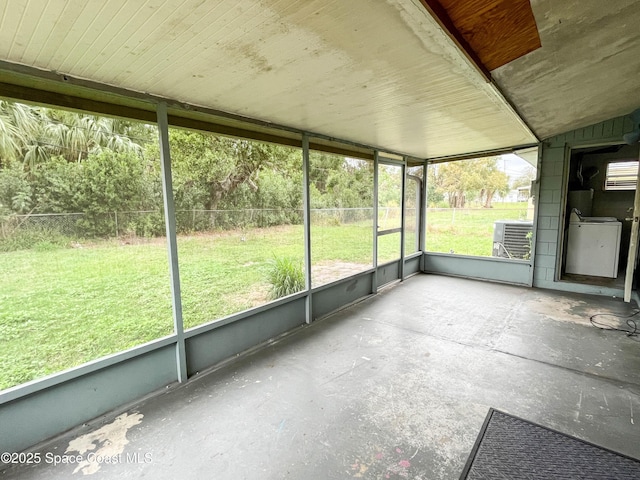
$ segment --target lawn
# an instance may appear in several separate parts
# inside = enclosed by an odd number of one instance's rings
[[[165,239],[131,239],[73,243],[74,248],[58,248],[46,242],[32,249],[0,253],[0,390],[171,334],[173,330],[168,261]],[[178,237],[178,246],[184,325],[189,328],[269,302],[269,286],[266,277],[270,262],[279,256],[303,260],[303,226],[295,225]],[[516,204],[507,209],[450,210],[428,210],[427,250],[474,255],[491,255],[493,224],[494,220],[524,218],[525,209]],[[370,221],[346,225],[315,225],[312,229],[312,258],[314,286],[370,268],[372,264],[372,226]],[[400,233],[379,237],[378,263],[400,258]],[[415,234],[410,231],[407,236],[407,253],[414,251]],[[416,222],[407,223],[408,230]]]
[[[45,242],[38,248],[0,254],[0,390],[171,334],[173,329],[167,250],[164,239],[138,240],[73,243],[75,248],[56,248]],[[282,226],[269,228],[178,237],[178,250],[185,329],[270,301],[266,274],[270,261],[279,256],[303,260],[303,226]],[[345,268],[351,273],[369,268],[372,264],[372,226],[366,224],[319,226],[312,227],[312,262],[318,272],[337,262],[342,266],[340,270],[320,281],[332,281],[336,274],[344,276]],[[399,258],[399,246],[387,241],[380,243],[380,259]]]
[[[0,388],[4,388],[76,365],[170,333],[172,324],[166,248],[162,243],[130,245],[109,242],[102,244],[77,248],[21,251],[0,254],[1,273],[0,282]]]
[[[494,208],[437,209],[431,208],[427,210],[427,221],[426,250],[431,252],[454,253],[463,255],[484,256],[491,256],[493,245],[493,225],[496,220],[525,220],[527,212],[527,203],[505,203],[503,204],[496,204]]]

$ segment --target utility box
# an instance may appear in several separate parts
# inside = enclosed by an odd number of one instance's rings
[[[504,220],[494,221],[493,244],[492,256],[497,257],[516,259],[529,259],[531,252],[531,238],[533,226],[533,221]]]

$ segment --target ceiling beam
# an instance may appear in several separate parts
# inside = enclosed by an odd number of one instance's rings
[[[23,102],[103,115],[120,117],[154,124],[157,120],[155,109],[158,102],[163,101],[169,104],[169,126],[210,132],[216,134],[301,148],[303,131],[238,117],[228,114],[190,105],[179,104],[168,99],[150,96],[80,80],[63,75],[62,81],[57,79],[57,74],[43,72],[47,78],[22,76],[17,78],[27,84],[31,83],[48,89],[38,88],[0,81],[0,97],[14,101]],[[372,160],[375,147],[353,143],[345,140],[332,138],[310,132],[311,139],[310,148],[317,151],[363,159]]]
[[[423,5],[443,30],[451,39],[460,50],[467,58],[485,80],[488,84],[492,81],[490,72],[485,66],[477,54],[457,28],[446,10],[438,0],[420,0]]]

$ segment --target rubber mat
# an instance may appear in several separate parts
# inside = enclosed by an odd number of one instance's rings
[[[640,461],[542,426],[527,421],[494,409],[490,409],[460,479],[472,480],[517,479],[565,479],[569,480],[614,479],[640,479]]]

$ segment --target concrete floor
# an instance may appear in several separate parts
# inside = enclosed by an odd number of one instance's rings
[[[618,299],[574,295],[431,275],[419,275],[301,330],[259,351],[143,401],[122,412],[115,412],[34,450],[44,458],[40,464],[6,470],[2,479],[53,479],[89,475],[97,479],[133,478],[298,479],[454,479],[458,478],[490,406],[640,459],[640,339],[615,332],[603,332],[589,325],[589,315],[601,312],[628,314],[636,311]],[[51,464],[55,456],[98,453],[101,464]]]

